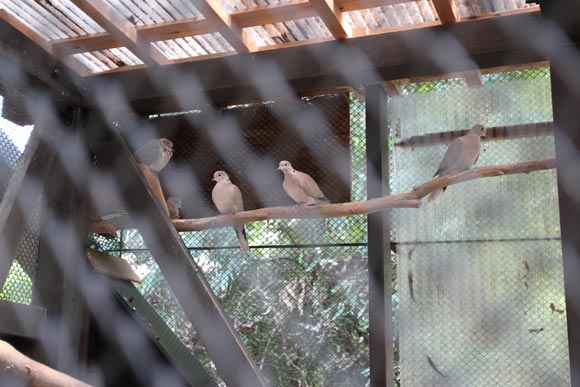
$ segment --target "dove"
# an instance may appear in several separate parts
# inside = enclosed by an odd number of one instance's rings
[[[470,169],[476,162],[479,156],[481,147],[481,137],[486,137],[486,130],[483,126],[478,124],[473,126],[466,134],[453,140],[449,146],[437,170],[433,176],[443,176],[458,173]],[[432,192],[429,196],[428,202],[433,202],[438,203],[441,199],[447,187],[443,187]]]
[[[169,139],[163,138],[150,140],[135,152],[135,157],[138,163],[145,164],[149,166],[154,171],[158,173],[167,165],[173,154],[173,144]]]
[[[171,197],[166,200],[166,202],[169,212],[170,219],[180,219],[180,210],[182,207],[182,202],[180,198],[175,197]]]
[[[297,203],[300,205],[310,205],[328,203],[328,199],[324,195],[315,181],[311,176],[305,173],[295,170],[289,162],[285,160],[279,162],[278,170],[282,171],[284,175],[283,186],[284,191]]]
[[[226,172],[222,171],[215,171],[212,181],[217,182],[212,191],[212,201],[220,213],[225,214],[232,214],[243,211],[243,201],[241,191],[236,185],[232,183]],[[249,247],[244,227],[244,225],[234,227],[242,251],[249,251]]]

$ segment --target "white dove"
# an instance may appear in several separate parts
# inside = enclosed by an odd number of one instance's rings
[[[289,162],[285,160],[279,162],[278,170],[282,171],[284,175],[283,186],[284,191],[297,203],[300,205],[310,205],[328,203],[329,201],[323,193],[314,179],[308,174],[295,170]]]
[[[212,191],[212,201],[220,213],[225,214],[232,214],[243,211],[243,201],[241,191],[236,185],[232,183],[226,172],[222,171],[215,171],[212,181],[216,181],[216,184]],[[249,251],[249,246],[246,235],[245,230],[243,225],[239,225],[234,227],[242,251]]]
[[[170,219],[180,219],[180,210],[182,207],[182,200],[179,198],[175,197],[171,197],[166,200],[166,202],[169,212]]]
[[[437,170],[433,176],[443,176],[461,172],[470,169],[476,162],[479,156],[481,148],[481,137],[486,137],[486,130],[482,125],[476,124],[466,134],[453,140],[449,146]],[[438,203],[441,199],[447,187],[443,187],[434,191],[429,195],[428,202],[433,202]]]
[[[173,143],[169,140],[165,138],[151,140],[138,149],[134,154],[136,159],[139,163],[148,165],[152,170],[158,173],[167,165],[173,154]]]

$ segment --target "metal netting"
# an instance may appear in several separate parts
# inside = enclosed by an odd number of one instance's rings
[[[394,237],[397,243],[399,304],[398,318],[401,386],[570,386],[570,380],[556,177],[555,169],[527,174],[479,179],[449,187],[439,205],[424,203],[421,209],[393,210]],[[405,87],[401,96],[388,101],[392,135],[403,139],[428,133],[466,129],[477,123],[490,127],[552,121],[549,69],[539,68],[514,72],[483,75],[483,87],[470,88],[460,79],[426,82]],[[424,145],[420,147],[393,146],[391,183],[393,192],[404,192],[431,178],[446,150],[447,144]],[[492,139],[484,142],[476,166],[510,163],[554,157],[554,136],[531,136],[517,139]]]
[[[14,260],[3,288],[0,294],[0,299],[26,304],[30,304],[32,300],[32,290],[36,275],[38,259],[40,216],[40,198],[38,198],[34,211],[31,211],[31,217],[22,237]],[[9,181],[32,130],[32,126],[22,126],[0,116],[0,197],[3,197]],[[4,106],[4,99],[0,95],[0,111],[7,114],[12,118],[20,112],[24,111],[24,107],[20,105],[22,100],[15,101],[11,100],[10,109]]]
[[[182,238],[234,325],[258,366],[272,385],[363,386],[369,383],[368,321],[367,225],[365,215],[338,219],[276,220],[246,224],[246,230],[251,249],[250,253],[240,252],[234,230],[229,228],[181,233]],[[214,378],[219,378],[185,315],[138,232],[134,230],[122,230],[116,240],[95,239],[99,247],[113,254],[119,254],[129,261],[143,279],[138,288],[178,336],[209,370],[214,370]],[[351,95],[326,98],[323,103],[331,103],[331,111],[336,112],[332,99],[337,100],[348,111],[337,114],[346,114],[346,140],[348,186],[328,193],[331,198],[346,191],[346,200],[364,200],[366,196],[365,120],[364,104]],[[275,127],[266,132],[263,122],[257,130],[251,123],[252,118],[263,118],[255,106],[248,106],[245,114],[237,110],[236,115],[243,117],[242,124],[253,128],[252,144],[266,142],[269,149]],[[344,164],[337,166],[335,157],[318,157],[316,166],[324,170],[345,168]],[[321,141],[325,144],[340,144],[344,138],[338,140],[336,131],[327,138],[309,139],[311,147],[313,141]],[[195,149],[215,159],[207,148],[182,143],[176,147]],[[307,161],[311,160],[304,147],[299,146],[293,149]],[[292,127],[289,116],[277,114],[277,119]],[[276,192],[262,200],[271,205],[280,193]],[[280,139],[282,146],[292,151],[287,136]],[[278,171],[273,184],[281,186],[282,176]],[[332,181],[327,178],[320,186],[332,189]],[[243,179],[236,180],[245,195]],[[231,159],[224,162],[225,167],[236,164]],[[254,150],[263,154],[266,149],[254,146]],[[252,154],[242,155],[250,160]],[[193,167],[200,167],[198,160]],[[211,172],[204,179],[211,179]],[[227,157],[236,157],[234,152]]]

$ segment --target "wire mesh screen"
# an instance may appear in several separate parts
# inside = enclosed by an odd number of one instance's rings
[[[410,209],[393,211],[394,235],[398,244],[399,316],[401,386],[569,386],[570,382],[556,179],[555,170],[527,174],[480,179],[449,187],[439,204],[424,204],[420,210]],[[513,125],[552,121],[549,70],[545,68],[524,71],[484,75],[482,88],[469,88],[459,79],[414,84],[405,88],[401,97],[390,100],[389,111],[395,141],[426,133],[465,129],[477,123],[487,126]],[[393,146],[392,192],[405,192],[432,177],[448,144],[424,145],[418,148]],[[554,138],[550,135],[510,139],[492,139],[484,142],[476,166],[500,164],[554,157]]]
[[[228,314],[257,365],[273,386],[365,386],[369,383],[368,323],[367,237],[366,216],[355,216],[340,219],[276,220],[245,224],[251,250],[249,254],[240,251],[234,230],[230,228],[181,233],[183,240]],[[287,115],[276,113],[276,119],[284,124],[280,127],[266,127],[259,119],[252,124],[252,119],[264,117],[255,106],[238,107],[236,112],[226,111],[226,116],[242,127],[254,128],[250,144],[266,144],[243,148],[246,165],[256,160],[264,160],[264,155],[281,157],[285,146],[291,154],[298,154],[294,167],[322,177],[321,187],[333,201],[364,200],[366,196],[364,104],[352,96],[325,96],[322,105],[338,101],[326,114],[332,120],[345,120],[346,137],[335,130],[317,131],[319,138],[309,137],[307,147],[300,145],[304,140],[291,142],[286,132],[297,124]],[[112,253],[120,254],[130,262],[143,279],[139,289],[178,336],[196,355],[207,368],[213,368],[187,319],[140,236],[136,230],[123,230],[116,241],[96,240],[100,247]],[[257,196],[250,208],[263,204],[288,205],[291,201],[275,202],[281,190],[282,176],[274,174],[266,196]],[[231,167],[245,198],[243,175],[230,158],[237,155],[224,151],[221,168]],[[207,144],[200,148],[173,140],[179,153],[179,147],[198,150],[209,157],[212,168],[217,166]],[[318,143],[329,148],[324,157],[306,154],[305,149],[316,149]],[[322,175],[331,170],[339,171],[336,183]],[[278,138],[277,154],[269,155],[273,135]],[[199,190],[206,195],[203,202],[210,202],[210,186]],[[338,164],[337,157],[326,157],[334,152],[347,154]],[[168,182],[176,172],[169,169],[163,178]],[[190,205],[184,216],[201,211]],[[209,184],[212,170],[205,177]],[[277,160],[271,166],[275,173]],[[171,190],[172,186],[169,182],[164,186]],[[308,163],[315,160],[314,167]]]
[[[35,279],[38,260],[40,214],[40,197],[30,222],[21,239],[15,258],[0,294],[0,299],[27,304],[31,303],[33,283]],[[0,117],[0,197],[3,197],[9,181],[32,130],[32,126],[21,126],[4,117]],[[7,107],[4,98],[0,95],[0,111],[12,118],[17,117],[21,118],[24,110],[22,99],[10,99]]]

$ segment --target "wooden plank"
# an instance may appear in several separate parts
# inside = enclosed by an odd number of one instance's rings
[[[394,81],[389,81],[383,82],[383,86],[384,86],[387,93],[390,97],[394,97],[401,96],[401,86],[399,81],[398,81],[392,80]]]
[[[50,366],[72,376],[77,376],[81,367],[80,360],[86,314],[83,292],[88,290],[82,280],[88,271],[85,255],[85,246],[88,229],[89,211],[85,189],[88,185],[87,178],[90,165],[87,149],[80,128],[80,108],[73,111],[72,127],[66,129],[58,148],[56,157],[51,168],[45,189],[45,198],[41,225],[39,255],[37,279],[33,291],[33,304],[47,309],[47,325],[40,338],[41,342],[37,356]]]
[[[369,344],[370,358],[370,387],[394,387],[393,358],[393,328],[391,298],[390,242],[390,211],[368,214],[368,254],[369,276],[369,320],[370,340]],[[389,178],[388,163],[388,144],[387,97],[383,87],[379,85],[365,86],[367,175],[367,190],[369,199],[381,197],[389,194],[388,185]]]
[[[164,354],[192,386],[217,387],[217,385],[200,363],[192,354],[190,350],[186,347],[154,309],[151,305],[131,283],[115,280],[110,280],[111,285],[115,291],[122,299],[127,308],[130,308],[132,314],[159,347]]]
[[[221,34],[224,39],[238,52],[248,52],[250,50],[242,35],[242,27],[234,20],[230,16],[219,2],[219,0],[190,0],[192,3],[207,20],[210,24],[214,26],[217,32]]]
[[[24,151],[19,159],[15,169],[11,176],[7,187],[0,204],[0,289],[2,289],[11,267],[22,236],[28,223],[27,219],[30,215],[29,210],[39,198],[41,191],[34,192],[35,187],[41,188],[45,182],[55,154],[54,148],[56,140],[59,136],[59,130],[55,128],[43,128],[39,126],[35,126]]]
[[[90,265],[95,271],[108,276],[122,280],[136,282],[141,282],[141,278],[136,274],[128,263],[122,258],[115,256],[89,248],[87,251],[87,258]]]
[[[112,174],[135,222],[148,247],[177,298],[226,384],[233,386],[257,387],[266,385],[258,369],[196,263],[192,259],[180,236],[160,205],[148,188],[145,180],[126,145],[114,128],[99,124],[93,119],[94,128],[90,132],[100,131],[101,137],[93,142],[92,149],[107,172]]]
[[[517,29],[530,29],[541,32],[541,15],[536,12],[493,19],[478,20],[444,26],[440,25],[416,30],[402,31],[379,36],[373,35],[348,39],[338,44],[334,42],[325,42],[304,46],[288,47],[282,50],[267,50],[254,53],[250,56],[239,55],[181,64],[171,71],[163,67],[154,72],[139,70],[122,73],[87,77],[85,86],[91,88],[91,83],[110,82],[122,89],[136,111],[149,113],[192,109],[196,108],[193,95],[197,94],[216,103],[234,103],[239,100],[261,100],[256,88],[260,82],[278,82],[250,72],[260,72],[256,63],[269,63],[277,68],[285,84],[298,92],[347,86],[355,83],[369,83],[455,72],[493,67],[519,65],[547,60],[543,41],[535,45],[522,44],[521,40],[513,37],[512,30]],[[417,55],[430,49],[428,36],[437,36],[442,33],[456,41],[463,49],[449,52],[445,57],[434,58],[430,55]],[[160,86],[159,79],[171,79],[172,71],[179,71],[183,77],[195,77],[199,82],[182,94],[173,94],[174,88]],[[365,61],[348,73],[349,79],[345,79],[345,65],[336,60],[338,49],[346,57],[364,57]],[[167,103],[165,96],[181,101],[175,104]],[[243,75],[234,70],[240,68],[248,69]]]
[[[144,41],[150,42],[181,38],[189,36],[201,35],[211,33],[216,31],[215,27],[206,19],[188,19],[184,20],[181,20],[159,23],[137,27],[138,36]]]
[[[79,53],[104,50],[114,48],[123,47],[123,44],[116,39],[109,33],[98,33],[94,34],[74,37],[56,40],[51,42],[54,51],[59,53],[61,55],[73,55]]]
[[[34,339],[38,339],[45,323],[46,317],[46,309],[34,306],[25,305],[2,300],[0,300],[0,334],[5,335],[9,335]]]
[[[8,23],[44,50],[58,59],[80,75],[88,75],[91,71],[80,62],[74,58],[69,56],[63,55],[60,52],[53,50],[52,45],[34,31],[24,24],[18,19],[4,9],[0,9],[0,18]]]
[[[319,17],[320,17],[335,39],[341,40],[345,39],[349,36],[342,23],[342,12],[336,0],[309,0],[312,5],[317,12]]]
[[[231,18],[242,28],[270,24],[292,20],[300,19],[317,16],[317,13],[310,2],[306,0],[294,0],[289,2],[249,8],[244,10],[231,12]]]
[[[435,8],[439,18],[442,24],[452,23],[456,23],[460,20],[460,16],[458,8],[456,4],[455,5],[455,0],[433,0],[433,4]]]
[[[165,64],[169,64],[167,58],[156,48],[147,42],[140,41],[135,27],[112,7],[106,0],[70,0],[79,8],[111,34],[115,39],[139,58],[147,65]]]
[[[416,1],[414,0],[338,0],[338,8],[344,12],[354,11],[378,7],[382,7],[390,5],[402,4]]]

